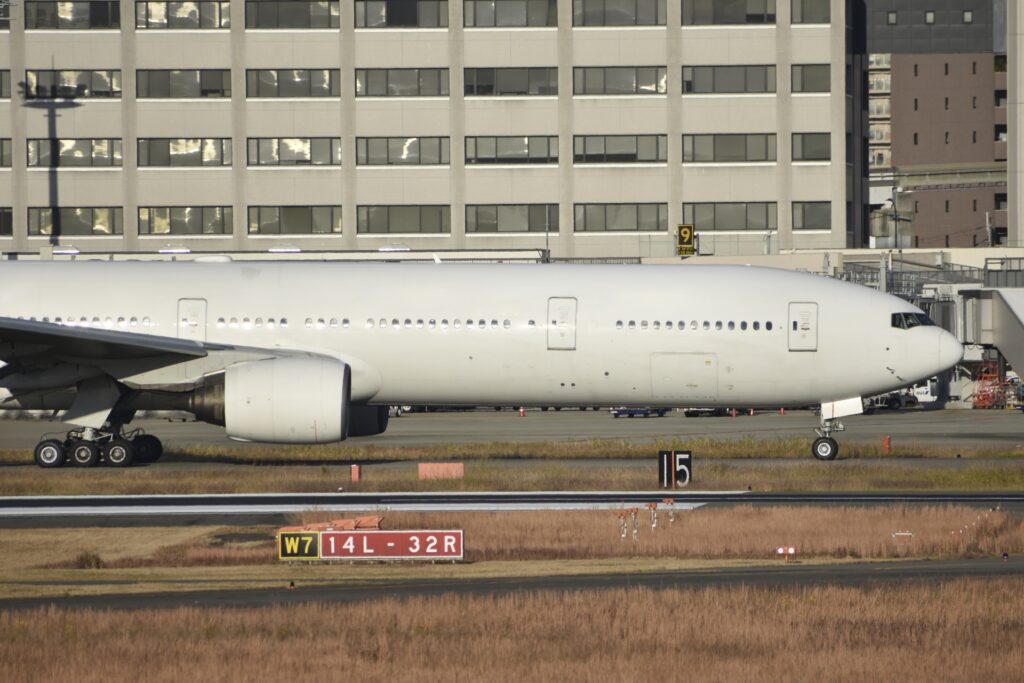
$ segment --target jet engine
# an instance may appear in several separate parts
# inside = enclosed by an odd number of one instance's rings
[[[228,436],[239,440],[299,444],[326,443],[344,440],[349,432],[350,406],[350,370],[347,364],[331,359],[309,358],[275,358],[239,363],[228,367],[220,378],[195,390],[191,395],[190,410],[200,420],[225,426]]]

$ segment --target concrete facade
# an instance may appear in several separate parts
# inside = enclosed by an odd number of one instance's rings
[[[572,2],[557,2],[557,28],[465,28],[463,2],[448,2],[448,28],[356,29],[353,1],[339,2],[339,29],[246,29],[246,0],[230,0],[231,28],[194,30],[136,29],[136,2],[119,2],[120,30],[25,30],[26,3],[11,6],[10,32],[0,32],[0,69],[10,70],[11,100],[0,103],[0,137],[11,139],[12,166],[0,171],[0,206],[11,207],[11,235],[0,237],[0,251],[33,252],[46,245],[71,246],[81,251],[124,251],[181,248],[199,251],[293,249],[374,249],[398,243],[413,249],[493,249],[550,247],[554,257],[666,256],[674,252],[674,226],[683,222],[683,203],[770,202],[777,207],[773,229],[707,230],[700,235],[702,253],[762,253],[795,248],[839,248],[863,243],[867,171],[860,151],[865,127],[862,55],[855,54],[847,24],[852,18],[849,2],[830,0],[831,23],[792,24],[790,0],[779,0],[774,24],[683,26],[679,0],[665,3],[665,26],[574,27]],[[28,99],[21,94],[27,70],[100,69],[121,71],[120,98]],[[557,67],[558,95],[533,96],[465,96],[464,69],[479,67]],[[450,138],[449,164],[415,166],[357,166],[356,138],[435,136]],[[121,167],[57,168],[29,167],[26,152],[30,139],[119,139],[122,151]],[[682,137],[688,134],[775,134],[777,159],[735,163],[682,163]],[[448,68],[450,95],[425,97],[356,97],[356,69]],[[466,136],[557,136],[558,163],[472,166],[465,162]],[[318,98],[254,98],[246,91],[248,69],[337,69],[339,96]],[[647,66],[665,67],[667,93],[638,95],[574,95],[574,67]],[[145,99],[137,96],[139,70],[230,70],[231,97]],[[683,94],[683,66],[769,65],[776,69],[776,92]],[[254,166],[246,162],[250,139],[295,137],[340,139],[340,164],[317,166]],[[665,161],[638,163],[574,163],[574,135],[666,135]],[[230,139],[231,165],[195,167],[139,167],[139,139]],[[466,233],[466,205],[557,204],[557,231]],[[360,207],[398,205],[449,206],[450,229],[440,234],[358,232]],[[340,233],[259,235],[250,228],[249,208],[305,206],[340,207]],[[231,221],[222,234],[140,234],[140,207],[232,207]],[[29,212],[52,207],[121,207],[120,234],[46,234],[30,234]],[[575,229],[576,204],[664,204],[663,229],[636,231]],[[792,65],[826,64],[831,75],[828,93],[793,93]],[[793,133],[829,133],[828,160],[794,161],[791,154]],[[829,202],[827,228],[793,230],[794,202]]]

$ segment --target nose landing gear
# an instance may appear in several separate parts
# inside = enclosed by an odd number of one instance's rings
[[[823,417],[821,421],[821,427],[815,429],[815,433],[819,435],[812,445],[812,454],[817,460],[826,461],[834,460],[838,454],[838,442],[830,436],[834,432],[846,431],[844,426],[837,418],[825,418]]]

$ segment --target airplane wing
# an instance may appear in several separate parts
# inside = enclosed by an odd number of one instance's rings
[[[74,327],[45,322],[0,317],[0,360],[10,364],[24,364],[34,366],[46,366],[61,362],[83,362],[113,359],[152,361],[162,359],[161,365],[178,363],[208,356],[209,346],[190,340],[85,327]]]

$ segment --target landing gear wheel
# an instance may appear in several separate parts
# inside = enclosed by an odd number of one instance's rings
[[[40,467],[49,468],[59,467],[63,465],[66,453],[62,441],[55,439],[49,439],[41,442],[35,447],[34,456],[36,464]]]
[[[147,434],[143,434],[134,438],[131,443],[135,451],[135,461],[141,464],[147,464],[155,462],[160,458],[163,452],[163,447],[161,442],[157,437]]]
[[[131,465],[135,455],[135,450],[130,442],[126,440],[117,438],[112,440],[104,446],[103,451],[107,466],[118,467],[126,467]]]
[[[812,453],[815,458],[822,461],[830,461],[835,459],[838,454],[838,445],[836,441],[829,437],[820,437],[813,442],[812,449]]]
[[[99,461],[100,454],[99,449],[95,443],[88,441],[72,441],[69,447],[70,462],[77,467],[94,467]]]

